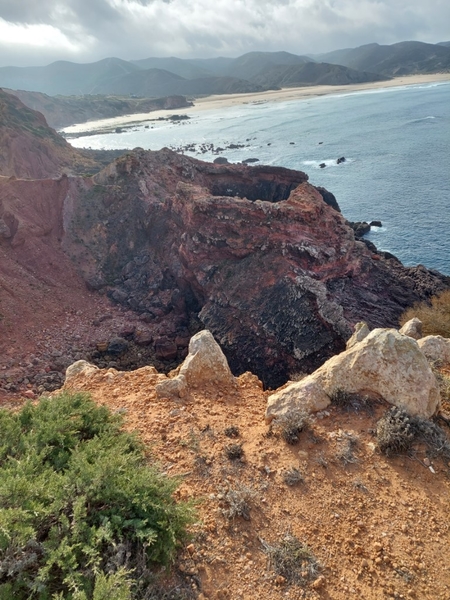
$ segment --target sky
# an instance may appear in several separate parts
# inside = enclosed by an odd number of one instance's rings
[[[69,60],[75,62],[92,62],[111,56],[129,60],[160,56],[177,56],[181,58],[228,56],[235,57],[250,51],[272,51],[283,50],[298,54],[313,54],[375,42],[382,44],[411,40],[433,43],[450,40],[450,0],[123,0],[0,0],[0,66],[32,66],[45,65],[57,60]]]

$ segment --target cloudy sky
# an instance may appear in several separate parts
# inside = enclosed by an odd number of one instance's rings
[[[221,56],[236,56],[252,50],[286,50],[297,54],[317,53],[374,42],[389,44],[405,40],[416,40],[434,43],[450,39],[450,0],[81,0],[0,0],[0,66],[21,66],[44,65],[60,59],[82,62],[90,62],[111,56],[127,59],[136,59],[154,56],[204,57]]]

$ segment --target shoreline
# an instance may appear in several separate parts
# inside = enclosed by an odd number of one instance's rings
[[[262,92],[218,95],[209,96],[195,99],[193,106],[176,110],[160,110],[86,122],[81,124],[77,124],[60,129],[68,138],[71,134],[95,132],[100,133],[109,132],[111,128],[122,126],[129,126],[168,117],[176,112],[180,112],[189,116],[209,110],[219,110],[251,104],[259,104],[305,100],[325,96],[355,93],[363,91],[371,91],[425,84],[450,82],[450,73],[437,73],[433,74],[412,75],[395,78],[391,80],[366,83],[334,86],[330,85],[320,85],[316,86],[284,88],[277,90],[270,90]]]

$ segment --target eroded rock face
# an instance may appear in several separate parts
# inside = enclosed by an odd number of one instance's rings
[[[355,323],[363,319],[371,328],[397,325],[398,318],[407,306],[445,288],[450,280],[420,267],[406,269],[398,262],[376,255],[356,238],[339,212],[324,201],[325,193],[309,184],[304,173],[273,167],[205,163],[165,150],[157,152],[134,151],[116,161],[90,180],[72,179],[64,207],[65,225],[64,247],[92,289],[103,290],[118,303],[145,316],[147,327],[157,329],[154,339],[164,335],[168,340],[187,340],[197,329],[206,327],[220,344],[235,375],[251,369],[270,387],[278,387],[297,371],[312,371],[334,354],[344,349]],[[178,355],[182,357],[182,348],[176,343]]]
[[[440,393],[436,379],[428,363],[417,342],[393,329],[375,329],[361,341],[342,353],[332,358],[312,374],[301,381],[291,384],[279,392],[269,396],[266,417],[268,421],[294,409],[304,408],[309,411],[321,410],[329,404],[331,396],[339,390],[352,393],[357,393],[380,398],[415,415],[430,417],[436,412],[440,403]]]

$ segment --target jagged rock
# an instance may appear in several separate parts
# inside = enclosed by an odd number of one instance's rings
[[[184,399],[188,394],[188,387],[186,381],[185,375],[179,375],[171,379],[168,379],[159,383],[155,386],[156,394],[158,398],[180,399]]]
[[[399,331],[401,334],[406,335],[414,339],[419,340],[422,336],[422,322],[418,318],[414,317],[403,325]]]
[[[136,344],[142,346],[146,346],[152,343],[153,339],[153,335],[150,329],[139,328],[135,330],[133,337]]]
[[[78,378],[81,374],[85,377],[89,377],[99,371],[98,367],[84,360],[79,360],[71,365],[66,369],[65,378],[65,385],[68,385],[70,387],[71,380]]]
[[[437,381],[424,355],[415,340],[392,329],[375,329],[361,341],[342,353],[332,358],[311,375],[299,382],[290,385],[276,394],[269,396],[266,417],[268,421],[285,412],[294,408],[307,408],[321,406],[325,403],[324,393],[330,398],[337,390],[383,398],[389,403],[404,409],[411,414],[429,417],[435,413],[440,403],[440,395]]]
[[[347,341],[346,348],[347,350],[354,346],[357,343],[361,341],[370,333],[370,329],[368,327],[366,323],[361,321],[355,325],[354,332],[350,339]]]
[[[177,357],[177,345],[171,340],[165,337],[155,339],[155,355],[157,359],[162,360],[171,360]]]
[[[434,336],[430,335],[420,339],[417,342],[422,352],[429,362],[433,363],[450,364],[450,339],[439,336]]]
[[[308,183],[305,173],[274,167],[205,163],[164,149],[158,152],[136,150],[125,154],[92,178],[67,177],[60,180],[24,181],[1,181],[0,218],[11,224],[11,244],[0,238],[9,263],[0,262],[0,277],[10,278],[19,257],[25,267],[19,277],[29,277],[29,256],[36,257],[32,268],[46,281],[58,284],[63,290],[77,281],[94,282],[103,302],[110,298],[123,307],[151,320],[136,327],[150,330],[146,343],[164,336],[175,341],[181,328],[188,328],[190,333],[206,327],[222,347],[234,375],[251,369],[268,387],[275,388],[285,383],[294,372],[311,372],[331,356],[343,350],[355,323],[364,319],[370,328],[396,325],[401,314],[409,306],[444,290],[450,283],[449,279],[423,268],[406,268],[380,255],[376,261],[367,246],[358,241],[340,213],[330,206],[330,196]],[[98,341],[107,341],[114,333],[122,336],[119,325],[107,333],[99,332]],[[0,289],[2,308],[9,295]],[[14,316],[12,303],[7,311]],[[16,283],[9,278],[11,290]],[[43,319],[43,310],[35,318]]]
[[[189,351],[188,355],[181,366],[179,372],[179,376],[184,376],[188,386],[197,386],[213,384],[227,388],[234,388],[236,385],[235,379],[231,372],[224,354],[212,335],[209,331],[205,330],[198,333],[191,338],[189,345]]]
[[[110,339],[107,348],[107,352],[111,354],[119,355],[127,351],[129,344],[127,340],[121,337],[117,336]]]

